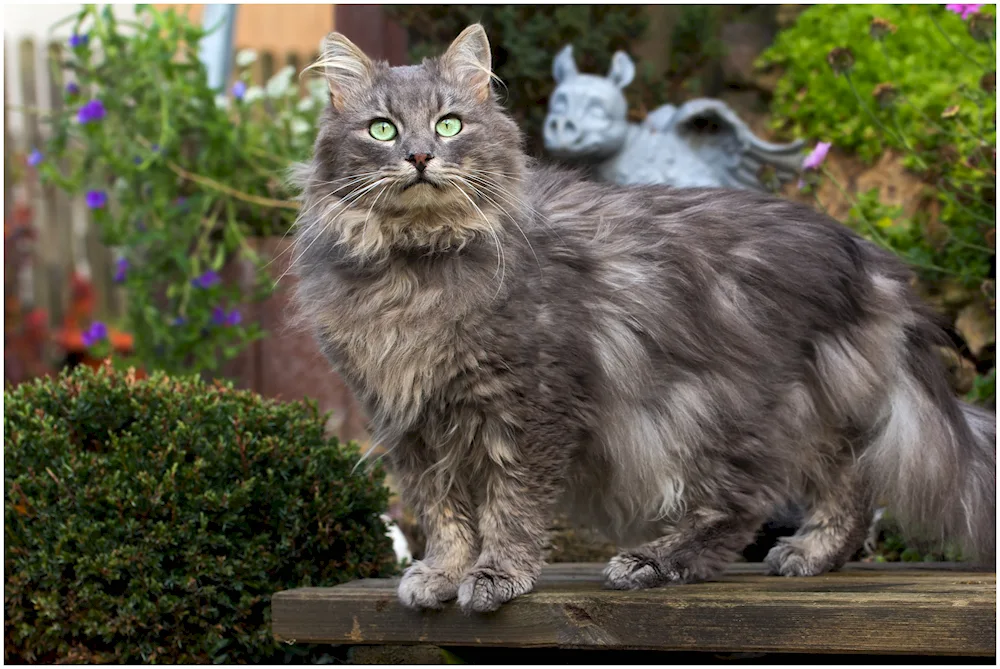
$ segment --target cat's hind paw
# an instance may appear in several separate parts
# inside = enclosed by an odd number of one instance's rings
[[[528,575],[509,574],[501,570],[486,566],[472,568],[462,581],[458,589],[458,603],[465,613],[482,613],[495,611],[504,603],[533,590],[535,578]]]
[[[404,572],[398,587],[398,596],[401,603],[405,606],[412,609],[440,609],[446,602],[456,598],[458,587],[447,575],[443,570],[437,569],[420,562],[416,562]]]

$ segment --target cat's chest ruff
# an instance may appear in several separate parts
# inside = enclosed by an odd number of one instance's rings
[[[475,354],[467,348],[463,326],[445,308],[449,295],[439,287],[421,287],[405,277],[389,276],[352,295],[346,309],[337,309],[344,317],[332,319],[326,330],[352,375],[363,386],[358,389],[375,409],[375,420],[400,426],[413,425],[427,400],[459,373],[476,364]]]

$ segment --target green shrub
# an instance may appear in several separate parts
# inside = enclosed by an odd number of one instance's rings
[[[577,66],[584,72],[607,73],[613,52],[625,50],[645,32],[648,22],[643,5],[401,5],[389,7],[390,14],[408,30],[411,46],[410,59],[418,64],[424,57],[439,55],[466,26],[480,21],[487,30],[493,51],[495,72],[505,85],[501,90],[508,108],[529,137],[529,151],[540,153],[541,129],[547,109],[548,98],[555,85],[552,76],[552,60],[566,44],[572,43]],[[664,102],[666,83],[654,73],[648,63],[637,63],[636,81],[625,90],[632,107],[639,105],[650,109]]]
[[[15,662],[91,661],[137,663],[263,662],[288,660],[289,649],[274,642],[270,629],[270,594],[299,586],[331,586],[355,578],[391,574],[397,565],[380,514],[388,503],[381,469],[354,473],[358,450],[324,437],[324,423],[314,405],[276,403],[226,385],[155,375],[145,380],[106,369],[97,372],[83,368],[57,379],[38,380],[5,390],[5,660]]]

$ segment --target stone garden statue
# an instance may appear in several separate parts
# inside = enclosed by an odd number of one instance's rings
[[[656,109],[640,124],[627,122],[627,103],[622,91],[633,79],[636,69],[629,55],[620,51],[614,54],[610,71],[606,77],[578,73],[570,45],[566,46],[553,61],[553,74],[557,85],[550,99],[543,135],[546,149],[556,158],[591,165],[599,179],[624,184],[667,184],[679,187],[723,187],[767,190],[798,176],[802,162],[802,141],[785,144],[775,144],[762,140],[722,101],[704,98],[692,100],[677,107],[667,104]]]

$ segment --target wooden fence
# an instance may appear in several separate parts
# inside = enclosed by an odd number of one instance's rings
[[[15,284],[19,304],[46,310],[50,329],[62,326],[70,301],[70,278],[77,274],[90,281],[95,293],[95,317],[111,321],[123,315],[126,297],[123,289],[113,283],[115,252],[101,243],[98,229],[92,224],[82,196],[72,198],[54,186],[41,184],[34,170],[27,166],[26,160],[33,148],[42,146],[48,134],[45,117],[62,109],[64,74],[52,65],[61,61],[65,47],[62,43],[39,43],[30,38],[22,38],[11,48],[7,45],[4,66],[4,141],[5,175],[4,190],[5,222],[11,222],[15,210],[28,211],[35,236],[32,258],[14,277],[9,277],[5,266],[5,284]],[[319,54],[290,53],[283,55],[258,51],[258,58],[251,67],[252,83],[263,85],[282,67],[289,65],[300,71]]]

